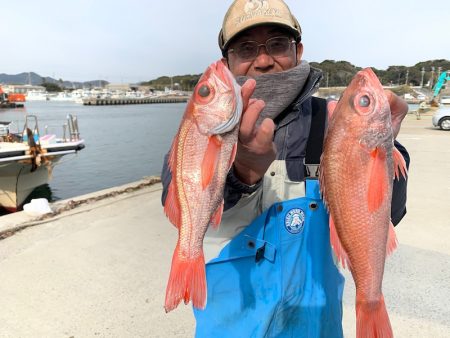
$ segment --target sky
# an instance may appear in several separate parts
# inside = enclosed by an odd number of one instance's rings
[[[207,66],[221,57],[216,39],[225,13],[232,0],[74,0],[30,0],[10,1],[0,0],[0,28],[2,43],[0,47],[0,73],[13,74],[30,71],[38,74],[68,81],[85,81],[101,79],[114,83],[134,83],[154,79],[160,76],[170,76],[202,73]],[[419,62],[436,59],[450,59],[450,0],[419,1],[415,0],[314,0],[285,0],[302,27],[304,50],[303,59],[316,62],[327,60],[346,60],[357,66],[384,69],[391,65],[412,66]]]

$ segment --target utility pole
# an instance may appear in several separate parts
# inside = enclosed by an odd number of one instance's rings
[[[434,76],[435,68],[433,65],[431,68],[431,72],[430,85],[430,89],[434,88],[433,87]]]
[[[326,86],[328,89],[329,85],[329,74],[327,71],[326,76]]]
[[[407,68],[406,75],[405,85],[409,85],[408,84],[409,71]]]
[[[421,73],[421,82],[420,87],[423,88],[424,76],[425,72],[425,68],[423,67],[422,66]]]

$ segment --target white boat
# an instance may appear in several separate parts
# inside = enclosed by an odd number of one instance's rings
[[[47,92],[46,91],[38,90],[29,90],[26,95],[26,101],[45,101],[49,100],[49,97]]]
[[[74,100],[74,99],[71,94],[72,93],[66,92],[59,92],[55,95],[50,95],[50,101],[70,102],[73,102]]]
[[[53,168],[63,156],[76,153],[84,148],[84,140],[79,138],[78,125],[76,117],[68,116],[67,126],[64,130],[68,133],[61,138],[51,134],[40,135],[36,116],[32,115],[27,115],[23,133],[15,133],[10,130],[11,123],[5,122],[0,122],[0,206],[9,211],[15,211],[21,207],[23,203],[35,188],[49,182]],[[34,123],[33,128],[29,127]]]

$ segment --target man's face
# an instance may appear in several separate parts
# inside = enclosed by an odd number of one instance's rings
[[[265,46],[260,46],[256,57],[251,60],[243,60],[234,52],[228,51],[228,67],[235,76],[244,76],[255,77],[262,74],[271,73],[275,73],[295,67],[300,60],[303,52],[303,47],[301,43],[291,43],[288,51],[282,56],[274,56],[270,55]],[[251,41],[255,41],[259,44],[264,44],[269,39],[276,37],[289,37],[284,29],[274,26],[260,26],[249,29],[245,31],[232,41],[227,50],[234,49],[244,42]]]

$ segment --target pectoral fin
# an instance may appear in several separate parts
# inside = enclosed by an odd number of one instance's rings
[[[386,153],[384,149],[379,148],[375,148],[370,155],[371,157],[369,167],[368,197],[368,208],[370,212],[376,211],[382,204],[386,196],[387,189],[388,185],[387,176],[386,157]]]
[[[202,188],[203,190],[208,186],[212,179],[216,170],[217,164],[220,156],[222,141],[218,136],[214,135],[209,137],[208,142],[207,148],[205,152],[201,167],[202,183]]]

